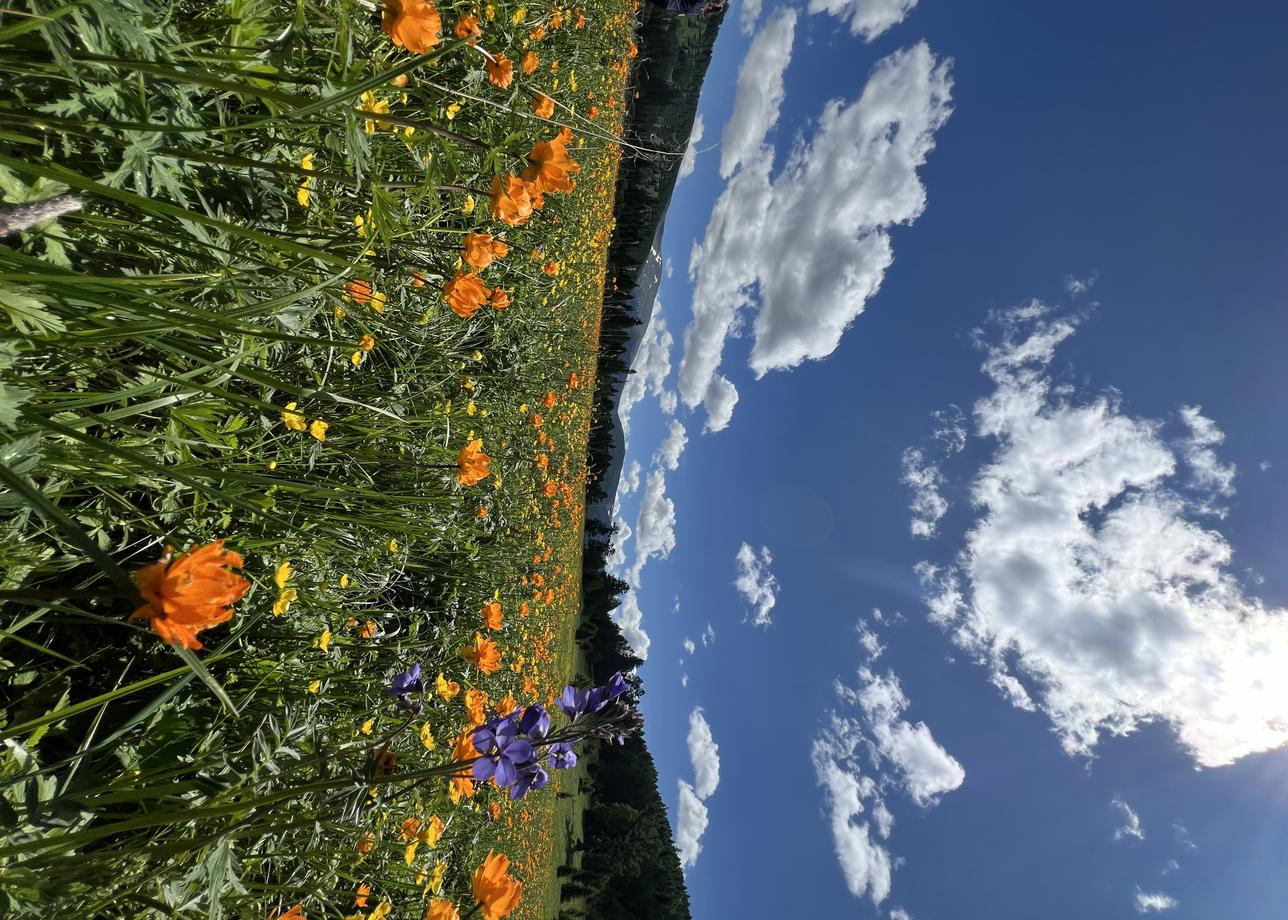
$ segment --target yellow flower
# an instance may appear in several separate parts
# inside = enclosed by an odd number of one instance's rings
[[[514,13],[511,20],[513,25],[517,25],[523,21],[527,13],[526,7],[519,7]]]
[[[454,119],[461,110],[463,106],[458,101],[453,103],[449,104],[446,110],[446,117],[449,121]]]
[[[339,584],[342,589],[348,588],[350,584],[350,577],[346,574],[342,574],[340,580]]]
[[[490,21],[495,20],[496,10],[494,4],[488,3],[485,8],[484,13],[486,19]]]
[[[308,208],[310,202],[310,191],[314,181],[313,176],[306,176],[297,189],[296,195],[298,204],[302,207]],[[313,154],[310,152],[303,157],[300,164],[303,169],[313,171]]]
[[[289,560],[283,562],[275,569],[274,582],[279,589],[284,589],[287,583],[293,576],[293,567]]]
[[[276,616],[282,616],[287,612],[290,606],[298,597],[297,589],[293,588],[284,588],[280,593],[272,608],[272,613]]]
[[[361,733],[365,735],[371,734],[374,724],[374,719],[369,719],[364,722],[360,728]]]
[[[467,404],[466,409],[467,415],[472,416],[476,415],[477,410],[476,403],[471,399]]]
[[[326,441],[326,434],[329,427],[329,424],[321,419],[316,419],[309,425],[309,432],[313,438],[320,442]]]
[[[382,900],[372,912],[369,916],[368,920],[384,920],[388,917],[392,910],[392,903],[388,900]]]
[[[362,94],[357,110],[374,114],[389,114],[390,108],[387,101],[377,99],[372,91],[368,90]],[[363,131],[368,134],[374,134],[377,129],[377,123],[375,119],[364,119]]]
[[[436,742],[430,728],[429,723],[425,723],[421,728],[419,734],[420,740],[422,744],[427,750],[433,752],[436,748]]]
[[[283,422],[288,429],[296,431],[302,431],[306,430],[306,422],[304,417],[301,413],[294,411],[297,407],[297,403],[293,401],[287,403],[285,408],[281,413]]]
[[[277,466],[277,460],[270,460],[267,465],[267,469],[271,471],[275,470]]]
[[[467,214],[472,213],[475,208],[475,200],[473,194],[467,194],[462,206],[462,211]]]
[[[435,681],[435,693],[445,700],[449,700],[455,697],[460,691],[460,687],[458,683],[454,681],[447,681],[440,671]]]
[[[358,367],[363,363],[365,356],[361,350],[353,352],[350,359],[353,366]]]
[[[445,824],[442,819],[436,816],[432,816],[423,828],[421,828],[418,835],[418,839],[427,846],[432,848],[436,846],[445,828]]]
[[[320,693],[321,681],[319,680],[312,680],[308,686],[308,692],[315,694]]]
[[[331,641],[332,635],[329,629],[324,629],[317,642],[317,647],[325,653],[329,651],[329,646]]]
[[[436,864],[428,883],[428,888],[431,892],[436,894],[441,891],[445,875],[447,869],[447,865],[445,861],[440,861]]]
[[[404,856],[406,865],[410,866],[414,860],[416,851],[419,846],[419,840],[414,840],[405,847]]]
[[[395,539],[390,539],[388,546],[390,553],[397,553],[399,550],[399,542]]]

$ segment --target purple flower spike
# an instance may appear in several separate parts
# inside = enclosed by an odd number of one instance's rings
[[[549,758],[551,767],[557,769],[569,769],[576,765],[578,758],[570,743],[557,743],[549,747]]]
[[[519,733],[535,739],[544,737],[548,733],[550,725],[549,715],[541,704],[535,704],[526,708],[518,724]]]

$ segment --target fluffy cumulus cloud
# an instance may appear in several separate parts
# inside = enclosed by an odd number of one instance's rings
[[[1215,458],[1220,432],[1194,409],[1181,412],[1182,435],[1167,434],[1177,424],[1131,416],[1116,393],[1082,394],[1051,379],[1054,350],[1077,330],[1077,318],[1061,317],[1035,301],[996,319],[983,368],[995,388],[974,406],[975,433],[996,445],[992,458],[974,477],[970,490],[979,517],[963,537],[956,561],[945,569],[922,565],[931,612],[959,644],[989,668],[995,684],[1017,705],[1039,708],[1048,716],[1068,753],[1089,755],[1104,732],[1122,736],[1149,722],[1165,722],[1199,766],[1217,766],[1288,744],[1288,613],[1249,595],[1237,577],[1230,542],[1209,525],[1213,506],[1232,489],[1233,471]]]
[[[654,470],[648,476],[641,500],[635,533],[635,555],[633,564],[627,574],[627,581],[634,586],[639,587],[642,571],[648,560],[654,556],[667,557],[675,545],[675,510],[673,501],[666,496],[665,473],[661,470]]]
[[[1115,797],[1110,804],[1120,812],[1120,825],[1114,830],[1114,839],[1119,841],[1129,837],[1139,840],[1144,840],[1145,836],[1139,816],[1129,805],[1119,797]]]
[[[1142,914],[1166,911],[1179,907],[1179,902],[1174,898],[1162,893],[1147,893],[1138,888],[1134,895],[1134,905],[1137,912]]]
[[[641,466],[638,460],[632,460],[621,477],[620,494],[628,495],[638,490],[640,484]]]
[[[668,433],[655,455],[655,461],[670,470],[678,469],[679,460],[688,442],[685,426],[678,420],[672,420],[669,426]]]
[[[682,646],[688,655],[692,655],[696,649],[696,645],[692,639],[687,637],[682,641]]]
[[[762,10],[763,0],[742,0],[740,15],[740,24],[743,34],[750,35],[754,32],[755,26]]]
[[[904,19],[916,5],[917,0],[810,0],[808,7],[810,13],[826,12],[842,20],[848,20],[851,33],[862,36],[866,41],[871,41]]]
[[[633,533],[628,524],[620,518],[614,518],[614,523],[617,529],[611,538],[611,551],[606,560],[607,567],[612,571],[618,571],[626,561],[626,545]]]
[[[714,741],[711,730],[700,707],[695,707],[690,716],[690,727],[687,739],[688,752],[695,776],[694,787],[697,795],[704,800],[711,796],[718,788],[720,764],[718,753],[718,746]]]
[[[752,622],[758,626],[768,626],[772,621],[772,611],[776,603],[780,584],[770,570],[773,558],[768,547],[761,547],[759,554],[748,544],[742,543],[736,556],[737,576],[734,583],[736,588],[753,611]]]
[[[784,73],[790,61],[797,16],[795,9],[788,7],[780,10],[761,30],[752,42],[740,68],[733,111],[722,132],[720,175],[727,179],[738,166],[759,152],[768,132],[777,121],[781,105],[785,96]]]
[[[611,617],[618,626],[634,655],[642,660],[647,659],[650,643],[650,638],[643,627],[644,616],[634,590],[626,592],[622,599],[622,603],[612,612]]]
[[[846,708],[829,712],[826,726],[812,745],[811,756],[818,783],[823,787],[836,855],[851,893],[857,897],[869,896],[878,906],[890,895],[893,867],[896,863],[885,843],[890,837],[895,819],[886,801],[890,792],[901,791],[923,808],[933,806],[941,796],[958,788],[964,782],[965,770],[935,739],[924,722],[910,723],[901,717],[909,703],[894,673],[876,674],[870,666],[883,650],[868,624],[860,622],[858,633],[865,663],[858,668],[858,686],[835,685],[838,699]]]
[[[894,257],[888,228],[913,222],[925,208],[926,192],[916,172],[933,148],[934,134],[949,116],[951,83],[948,63],[921,43],[880,60],[857,101],[829,101],[810,136],[795,147],[779,174],[774,175],[774,147],[762,139],[769,127],[762,116],[778,113],[762,76],[748,86],[758,100],[746,103],[743,123],[725,139],[723,166],[735,170],[713,209],[703,240],[694,247],[689,270],[694,283],[693,319],[685,332],[678,393],[687,406],[705,405],[708,430],[717,431],[728,425],[738,394],[732,383],[719,372],[726,340],[742,330],[747,309],[755,310],[750,366],[757,375],[828,356],[880,286]],[[757,42],[777,27],[778,47],[783,43],[788,19],[780,18],[764,28]]]
[[[670,355],[673,343],[673,338],[661,313],[661,303],[655,306],[648,328],[644,334],[632,366],[634,373],[629,375],[620,395],[618,410],[624,428],[628,433],[630,429],[630,417],[633,409],[649,391],[662,402],[667,402],[667,394],[672,393],[664,386],[671,369]],[[669,400],[674,408],[674,394]]]
[[[682,779],[678,780],[679,796],[678,812],[675,823],[675,844],[684,868],[691,868],[696,862],[701,852],[701,839],[708,825],[708,809],[690,784]]]
[[[677,183],[690,175],[695,170],[697,147],[704,135],[704,122],[701,114],[696,116],[691,130],[691,134],[683,156],[677,178]],[[670,277],[669,259],[666,274]]]
[[[682,864],[686,869],[694,866],[701,851],[701,839],[708,825],[708,811],[704,801],[717,791],[720,765],[717,745],[701,708],[696,706],[690,716],[690,727],[687,739],[688,752],[694,772],[694,783],[679,779],[679,803],[675,831],[676,847],[680,855]],[[687,675],[681,682],[687,686]]]

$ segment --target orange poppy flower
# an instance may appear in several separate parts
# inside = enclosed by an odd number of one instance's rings
[[[512,694],[507,693],[505,697],[497,703],[496,708],[497,714],[504,718],[514,712],[519,707]]]
[[[554,140],[538,142],[528,156],[531,166],[521,174],[523,179],[534,184],[543,192],[571,192],[575,187],[575,182],[570,176],[580,172],[581,168],[569,155],[566,147],[567,141],[562,132]]]
[[[464,486],[473,486],[489,475],[491,458],[482,451],[483,441],[480,437],[469,442],[458,452],[457,466],[459,483]]]
[[[303,913],[302,904],[295,904],[285,912],[279,913],[275,911],[271,912],[268,916],[268,920],[307,920],[307,916]]]
[[[505,241],[495,238],[491,234],[470,232],[465,236],[462,256],[465,262],[473,268],[480,271],[486,268],[494,261],[506,257],[509,252],[509,246]]]
[[[550,277],[554,277],[558,275],[560,271],[560,264],[555,261],[547,261],[542,268],[543,273]]]
[[[555,110],[555,104],[553,99],[543,94],[538,94],[532,101],[532,107],[534,112],[540,117],[546,119],[552,118]]]
[[[382,16],[382,28],[395,44],[417,54],[424,54],[439,43],[442,26],[441,17],[434,3],[429,0],[385,0]]]
[[[359,907],[364,907],[368,906],[368,898],[371,892],[370,884],[362,883],[357,890],[354,900],[354,906]]]
[[[459,272],[443,287],[442,296],[454,313],[463,318],[468,319],[489,300],[492,291],[486,287],[476,274]]]
[[[488,856],[473,874],[471,881],[474,898],[479,903],[483,920],[499,920],[513,912],[521,900],[522,884],[508,874],[510,861],[507,856],[490,851]]]
[[[553,409],[557,403],[557,396],[552,392],[548,392],[544,398],[543,403],[547,409]]]
[[[399,835],[403,841],[409,841],[416,837],[420,830],[421,824],[418,818],[411,817],[404,820],[400,826]]]
[[[531,423],[536,428],[541,428],[544,423],[544,419],[542,415],[538,413],[534,413],[531,417]]]
[[[454,763],[479,757],[479,753],[472,743],[473,733],[470,729],[465,729],[455,739],[451,758]]]
[[[535,462],[538,468],[544,471],[548,469],[549,462],[549,458],[547,454],[541,452],[537,457]]]
[[[530,614],[530,605],[526,602],[521,602],[519,606],[519,614],[520,618],[527,618]]]
[[[467,777],[454,777],[449,784],[449,797],[453,804],[458,803],[462,797],[470,798],[474,796],[475,790],[473,781]]]
[[[568,381],[568,385],[570,389],[577,389],[580,385],[580,376],[575,372],[570,374]]]
[[[435,898],[431,901],[424,920],[460,920],[460,913],[451,901],[440,898]]]
[[[500,310],[509,307],[511,303],[511,299],[508,293],[503,288],[494,289],[490,300],[491,306],[495,309]]]
[[[478,667],[480,671],[486,675],[490,675],[500,669],[502,656],[495,642],[483,638],[481,634],[476,633],[473,643],[462,647],[460,651],[462,656],[468,661]]]
[[[426,277],[424,273],[418,270],[411,270],[410,275],[411,273],[413,279],[412,283],[413,287],[423,287],[426,283]]]
[[[130,619],[146,619],[154,632],[171,644],[194,650],[204,647],[195,634],[230,620],[234,612],[231,608],[250,588],[251,582],[229,570],[243,566],[243,556],[223,548],[224,540],[220,540],[193,550],[173,562],[169,550],[159,561],[146,566],[135,573],[135,581],[145,603],[133,612]]]
[[[531,216],[533,205],[527,184],[518,177],[507,175],[494,177],[491,191],[492,217],[511,226],[519,226]]]
[[[467,39],[472,46],[482,34],[481,26],[478,17],[473,15],[467,15],[459,18],[456,23],[454,30],[455,36],[460,39]]]
[[[523,57],[521,63],[521,67],[524,74],[531,75],[539,66],[539,57],[532,51],[527,51]]]
[[[513,62],[503,53],[497,53],[494,59],[487,61],[485,65],[489,82],[502,89],[508,88],[513,83]]]
[[[483,606],[481,614],[483,619],[484,624],[488,629],[495,630],[501,628],[504,616],[501,604],[496,601],[489,601]]]

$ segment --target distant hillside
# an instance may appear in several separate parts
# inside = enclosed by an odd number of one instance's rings
[[[646,151],[626,150],[619,170],[615,207],[616,226],[609,252],[609,284],[604,308],[595,407],[596,417],[589,448],[590,482],[587,505],[600,511],[611,507],[625,446],[619,423],[615,423],[616,405],[640,336],[636,328],[650,316],[660,276],[661,257],[649,259],[665,219],[697,111],[702,86],[725,11],[710,16],[684,17],[667,13],[660,7],[647,2],[640,10],[640,25],[636,40],[640,50],[637,66],[627,90],[626,140]]]

